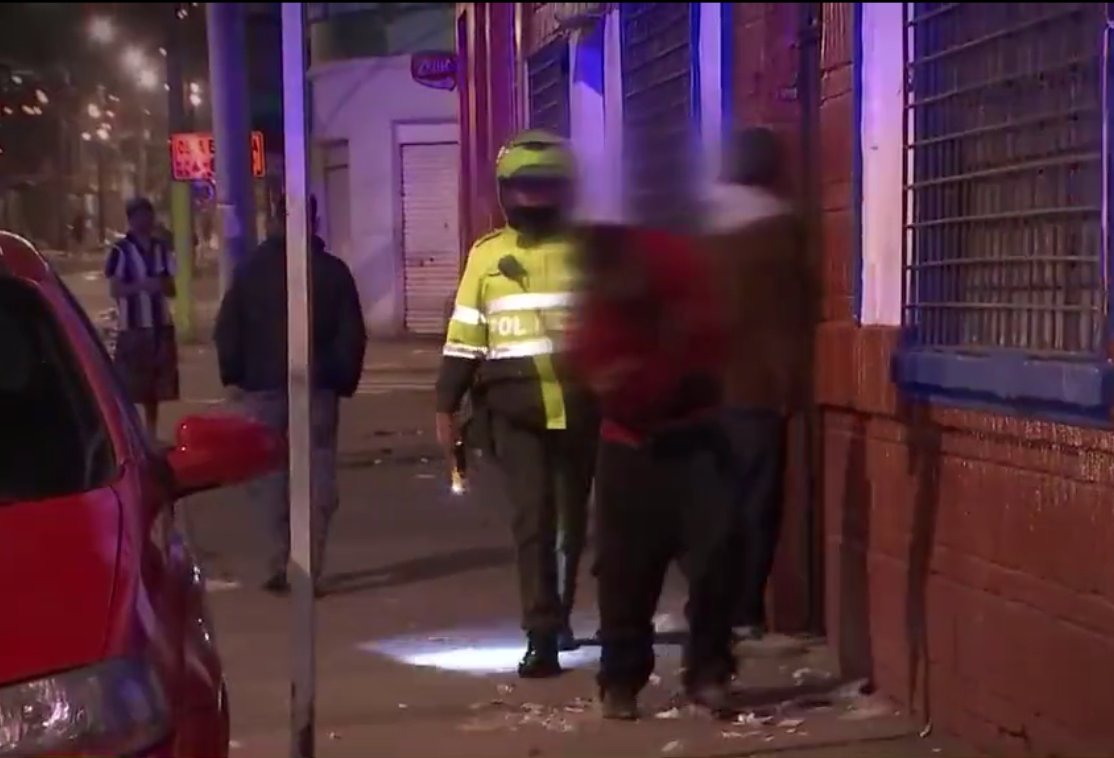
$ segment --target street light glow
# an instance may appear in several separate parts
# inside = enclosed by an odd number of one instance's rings
[[[4,106],[3,108],[3,112],[5,115],[9,115],[9,116],[14,114],[14,109],[10,106]]]
[[[110,19],[103,17],[96,17],[90,22],[89,29],[89,34],[92,39],[99,43],[106,44],[112,42],[115,37],[116,30],[114,25]]]
[[[92,135],[88,132],[82,132],[81,137],[82,141],[89,141],[92,139]]]
[[[98,138],[103,141],[107,141],[109,138],[109,132],[103,126],[95,132]]]
[[[104,113],[105,117],[111,119],[115,118],[115,112],[111,110],[106,110]]]
[[[167,56],[167,52],[166,48],[162,47],[159,47],[158,50],[160,56],[165,57]]]
[[[100,107],[95,103],[90,103],[87,108],[87,112],[90,117],[95,119],[99,119],[102,114]]]
[[[191,93],[200,93],[201,87],[200,83],[196,82],[190,82],[190,89]]]
[[[10,76],[10,80],[13,84],[20,85],[23,83],[23,78],[17,74],[13,74]]]
[[[158,77],[154,70],[148,68],[140,71],[138,75],[138,85],[144,89],[152,90],[156,88],[158,84]]]
[[[36,97],[40,104],[45,105],[49,103],[49,98],[45,92],[41,89],[37,89],[35,93]]]
[[[200,94],[196,93],[192,93],[189,97],[189,101],[193,107],[199,107],[202,103],[202,98]]]
[[[35,115],[35,109],[28,105],[22,105],[22,112],[27,115]]]
[[[145,57],[141,49],[133,46],[128,48],[123,55],[123,61],[125,66],[132,70],[137,70],[143,67],[145,63]]]

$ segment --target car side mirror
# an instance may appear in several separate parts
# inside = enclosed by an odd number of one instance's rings
[[[278,469],[283,463],[285,455],[285,442],[279,434],[263,424],[242,415],[222,414],[188,416],[181,421],[177,429],[175,445],[166,455],[174,480],[175,495],[180,498],[191,494],[244,482]]]

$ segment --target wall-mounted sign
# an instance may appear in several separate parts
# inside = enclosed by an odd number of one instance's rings
[[[414,81],[428,87],[445,90],[454,90],[457,84],[457,60],[455,54],[451,52],[427,51],[413,54],[411,58],[411,74]]]
[[[214,140],[211,133],[194,133],[176,133],[171,135],[170,143],[171,149],[172,174],[174,181],[214,181]],[[263,133],[259,132],[252,132],[250,137],[252,175],[257,178],[265,177],[265,158]]]

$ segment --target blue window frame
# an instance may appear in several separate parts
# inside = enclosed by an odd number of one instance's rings
[[[1091,424],[1107,424],[1114,392],[1114,373],[1108,360],[1109,326],[1108,154],[1106,124],[1105,3],[905,3],[905,125],[902,343],[893,363],[894,379],[906,391],[931,399]]]

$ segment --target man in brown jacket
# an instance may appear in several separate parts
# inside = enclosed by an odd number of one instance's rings
[[[764,594],[777,543],[782,511],[787,419],[805,403],[810,379],[815,293],[803,238],[803,226],[796,210],[774,189],[783,178],[782,153],[776,137],[768,128],[747,128],[736,134],[722,179],[713,189],[707,216],[707,237],[718,271],[727,310],[729,349],[725,390],[724,425],[735,455],[737,505],[735,581],[739,582],[733,621],[737,638],[760,638],[766,629]]]

